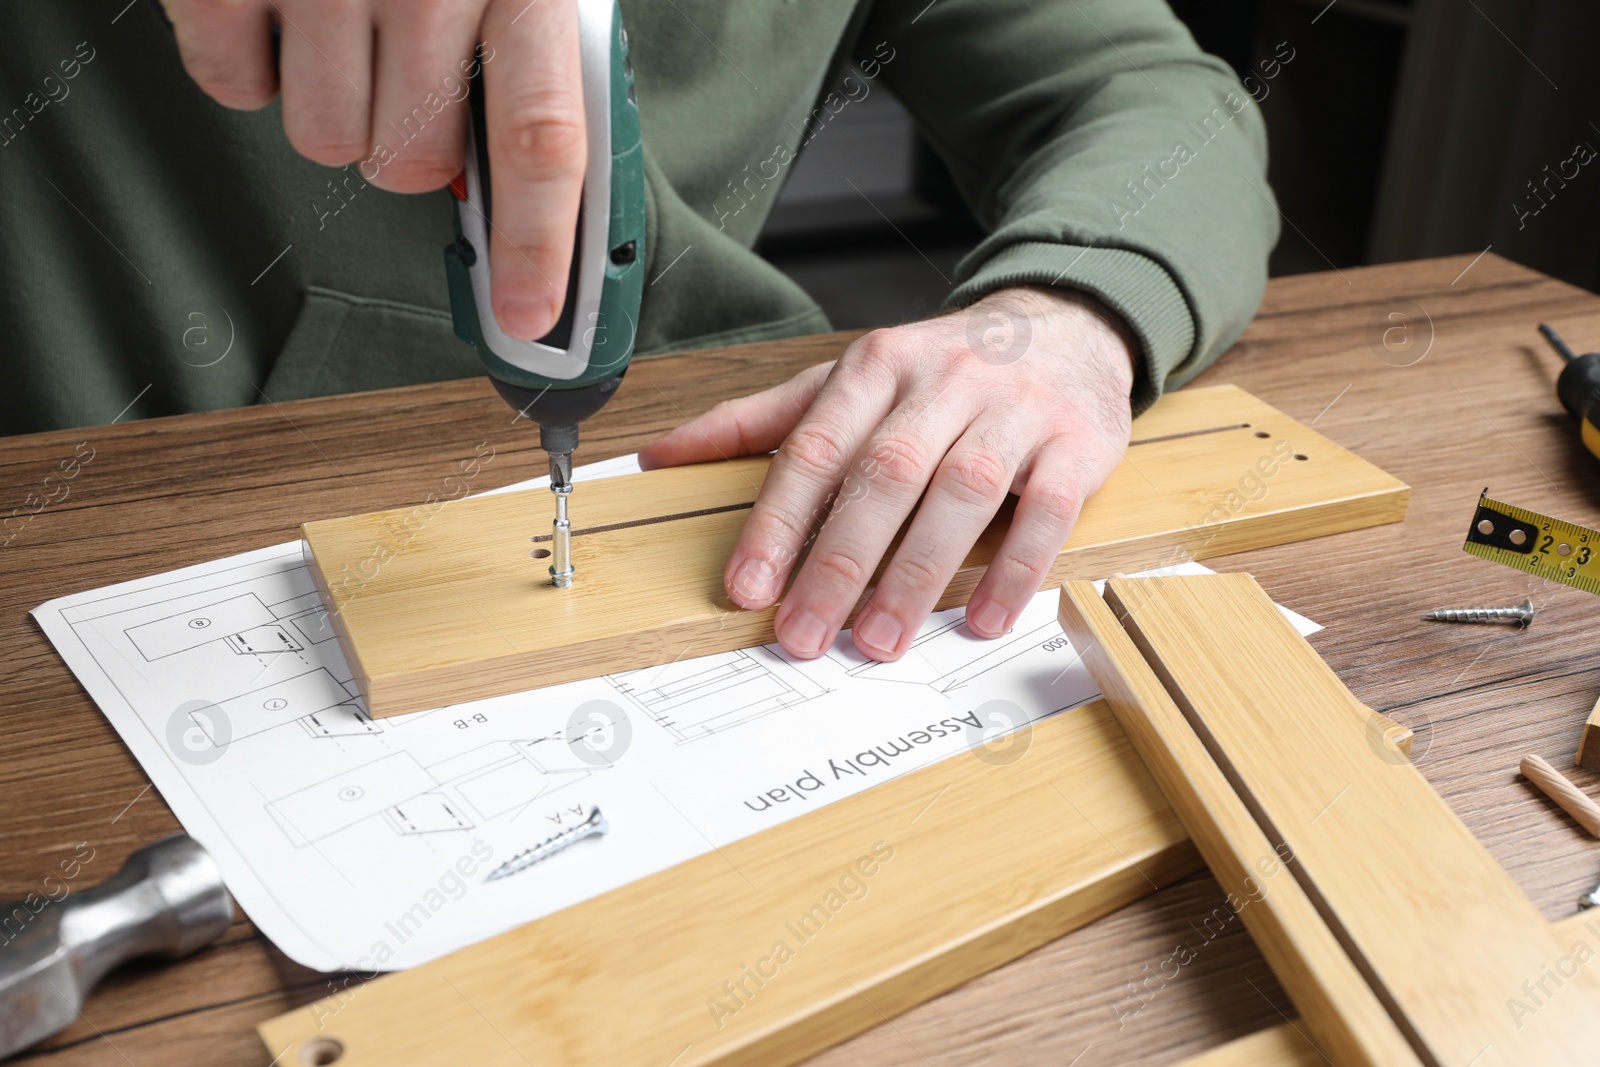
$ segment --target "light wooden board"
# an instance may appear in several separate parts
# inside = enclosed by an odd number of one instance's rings
[[[1297,1020],[1291,1020],[1229,1042],[1182,1061],[1180,1067],[1259,1067],[1269,1063],[1275,1067],[1326,1067],[1328,1061],[1305,1036],[1305,1027]],[[1595,966],[1594,959],[1600,959],[1600,915],[1581,912],[1553,921],[1552,930],[1558,942],[1575,950],[1580,946],[1592,957],[1589,966]]]
[[[1600,771],[1600,701],[1597,702],[1588,715],[1581,734],[1578,748],[1574,758],[1574,765],[1593,771]]]
[[[775,1065],[793,1063],[1198,869],[1200,860],[1107,707],[1099,701],[1034,725],[1022,758],[1007,762],[982,749],[955,756],[413,970],[389,976],[266,1022],[259,1033],[277,1063],[300,1064],[337,1041],[340,1066],[561,1064],[565,1067]]]
[[[488,496],[305,524],[306,555],[370,713],[379,717],[770,642],[775,610],[734,611],[721,582],[726,559],[764,476],[765,457],[581,483],[572,497],[576,586],[562,591],[549,585],[546,560],[529,559],[531,535],[548,533],[554,502],[546,490]],[[1135,422],[1129,455],[1084,509],[1045,584],[1202,558],[1401,520],[1410,491],[1394,478],[1234,386],[1171,393]],[[973,549],[939,602],[941,608],[964,604],[976,586],[1010,519],[1007,507]],[[583,529],[731,506],[719,513],[584,534]]]
[[[1239,915],[1299,1012],[1318,1047],[1335,1065],[1414,1065],[1421,1062],[1283,861],[1288,855],[1269,840],[1092,583],[1071,582],[1062,587],[1060,621],[1131,741],[1185,826],[1215,878],[1227,893],[1227,906]],[[1405,758],[1396,748],[1392,758]]]
[[[1355,699],[1247,574],[1158,579],[1116,579],[1107,585],[1107,601],[1273,844],[1292,849],[1294,874],[1424,1061],[1450,1065],[1585,1064],[1594,1062],[1600,1045],[1600,979],[1558,939],[1531,902],[1409,762],[1388,753],[1348,711]]]
[[[1306,1036],[1304,1028],[1291,1021],[1243,1037],[1182,1061],[1181,1067],[1287,1067],[1327,1067],[1329,1061]]]
[[[1020,759],[980,749],[945,760],[437,961],[273,1019],[259,1029],[269,1052],[289,1064],[338,1042],[341,1064],[481,1064],[539,1062],[538,1049],[562,1064],[783,1065],[804,1058],[1200,868],[1181,825],[1104,701],[1037,723],[1023,739]],[[790,924],[814,908],[879,841],[894,852],[803,946]],[[765,967],[776,974],[755,986],[747,968],[761,968],[780,939],[794,949],[793,960]],[[1366,723],[1368,712],[1353,700],[1345,707],[1353,725]],[[1410,736],[1384,719],[1385,736]],[[747,983],[732,995],[722,982]]]

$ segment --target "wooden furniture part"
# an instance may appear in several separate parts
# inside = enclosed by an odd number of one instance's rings
[[[1306,1036],[1305,1027],[1300,1021],[1293,1019],[1216,1047],[1199,1055],[1185,1059],[1176,1067],[1259,1067],[1269,1063],[1275,1067],[1326,1067],[1329,1061]],[[1600,954],[1600,917],[1591,912],[1580,912],[1551,922],[1552,933],[1560,944],[1577,947],[1582,944],[1586,952]]]
[[[671,1062],[678,1065],[788,1064],[997,965],[1199,866],[1171,812],[1103,701],[1030,727],[1020,757],[997,766],[987,750],[963,753],[407,973],[385,978],[356,999],[338,995],[261,1027],[268,1050],[291,1063],[338,1044],[341,1064],[386,1063],[404,1050],[408,1063],[485,1062],[508,1042],[521,1053],[558,1047],[563,1065]],[[827,903],[826,931],[810,929],[806,918],[862,859],[862,894]],[[1407,1050],[1397,1032],[1373,1023],[1359,1034],[1376,1052],[1366,1063],[1404,1063],[1382,1052]],[[1410,731],[1350,701],[1350,722],[1408,743]],[[1388,1019],[1357,977],[1337,991],[1342,1006],[1363,992],[1383,1024]],[[492,1034],[457,1003],[463,996],[492,1023]],[[1272,909],[1287,898],[1279,880],[1272,888]],[[630,1007],[625,1016],[607,1015],[620,996]]]
[[[1354,698],[1247,574],[1109,581],[1105,598],[1142,658],[1158,677],[1274,847],[1290,854],[1290,869],[1424,1061],[1440,1064],[1591,1064],[1600,1046],[1600,977],[1582,966],[1585,957],[1558,940],[1537,909],[1407,760],[1396,758],[1346,712]],[[1204,793],[1204,766],[1178,760],[1172,770]],[[1327,1028],[1309,1002],[1299,1005],[1319,1035]],[[1209,815],[1199,824],[1221,837],[1220,819]]]
[[[1214,876],[1228,894],[1228,905],[1244,922],[1324,1054],[1338,1065],[1403,1065],[1421,1062],[1284,862],[1290,855],[1279,842],[1270,841],[1109,607],[1088,581],[1069,582],[1062,588],[1060,614],[1062,624],[1131,741],[1183,823]],[[1396,748],[1393,759],[1405,759]]]
[[[775,610],[734,610],[722,587],[725,562],[764,477],[767,459],[762,457],[586,482],[575,498],[574,556],[580,577],[570,590],[550,586],[545,562],[528,558],[530,534],[547,532],[552,501],[546,489],[501,494],[305,524],[306,555],[371,715],[381,717],[770,642]],[[1132,570],[1401,520],[1410,491],[1401,482],[1239,389],[1220,386],[1172,393],[1136,421],[1128,456],[1085,507],[1046,582]],[[966,603],[1008,527],[1008,506],[974,547],[938,604],[942,608]]]
[[[1305,1028],[1294,1019],[1235,1040],[1183,1061],[1178,1067],[1307,1067],[1327,1067],[1329,1061],[1306,1036]]]
[[[1271,279],[1260,313],[1234,348],[1194,384],[1235,383],[1413,486],[1406,522],[1231,556],[1216,567],[1251,571],[1274,598],[1327,626],[1308,639],[1358,697],[1418,729],[1417,765],[1551,919],[1596,883],[1595,843],[1506,769],[1525,752],[1562,752],[1576,747],[1574,709],[1590,707],[1600,687],[1592,646],[1593,600],[1585,594],[1544,586],[1536,641],[1513,631],[1434,626],[1414,617],[1442,603],[1516,603],[1530,592],[1526,575],[1460,553],[1461,533],[1483,486],[1556,515],[1595,515],[1593,460],[1577,444],[1551,384],[1558,365],[1532,326],[1548,320],[1583,351],[1600,347],[1600,297],[1490,254]],[[0,899],[22,899],[83,842],[97,850],[82,879],[180,826],[134,760],[25,612],[49,598],[291,540],[303,521],[410,504],[453,491],[463,458],[494,453],[469,485],[476,492],[544,472],[536,435],[511,424],[503,401],[483,378],[300,401],[286,401],[212,413],[144,420],[153,391],[114,425],[0,438],[0,516],[52,491],[40,481],[83,442],[96,453],[66,498],[6,525],[0,557],[0,715],[11,743],[0,776]],[[1240,921],[1207,940],[1194,930],[1225,896],[1204,870],[1053,942],[813,1058],[808,1067],[921,1067],[982,1062],[986,1067],[1157,1067],[1282,1021],[1293,1009]],[[223,942],[178,964],[114,971],[96,989],[78,1022],[17,1062],[26,1067],[267,1066],[257,1024],[334,992],[361,997],[359,976],[317,974],[284,958],[242,914]],[[617,398],[585,426],[585,461],[626,453],[718,402],[762,390],[839,353],[855,334],[835,334],[636,359]],[[1423,323],[1410,304],[1426,312],[1432,351],[1409,368],[1380,363],[1369,346],[1368,321]],[[1199,950],[1173,979],[1135,1000],[1128,987],[1155,973],[1180,943]],[[1600,778],[1576,768],[1567,774],[1593,793]]]
[[[982,748],[947,759],[420,967],[392,975],[264,1023],[261,1038],[277,1063],[319,1062],[316,1055],[337,1049],[340,1066],[558,1063],[570,1067],[654,1064],[682,1067],[791,1064],[967,980],[1194,870],[1199,861],[1103,702],[1036,723],[1021,759],[997,761]]]
[[[1598,700],[1588,715],[1581,734],[1579,746],[1574,758],[1574,765],[1592,771],[1600,771],[1600,700]]]

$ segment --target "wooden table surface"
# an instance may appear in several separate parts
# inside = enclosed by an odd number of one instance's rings
[[[1413,486],[1406,523],[1210,561],[1221,570],[1251,570],[1274,598],[1328,627],[1311,640],[1361,700],[1416,730],[1414,761],[1549,918],[1565,915],[1600,876],[1600,848],[1515,774],[1520,756],[1538,752],[1593,791],[1600,776],[1569,769],[1583,719],[1600,691],[1600,659],[1588,627],[1600,606],[1592,597],[1468,556],[1459,549],[1479,491],[1588,525],[1600,523],[1600,474],[1553,394],[1558,360],[1534,331],[1538,321],[1552,322],[1580,352],[1600,348],[1600,298],[1487,254],[1277,279],[1249,331],[1200,383],[1237,383]],[[85,843],[94,851],[83,884],[109,877],[129,851],[180,828],[139,767],[26,613],[44,600],[292,539],[300,522],[419,502],[484,441],[496,454],[474,488],[485,489],[542,473],[534,432],[518,426],[484,379],[479,379],[0,440],[0,516],[23,504],[83,441],[94,453],[64,498],[33,515],[0,552],[0,736],[0,898],[21,899]],[[1201,873],[822,1054],[815,1065],[1162,1064],[1279,1021],[1292,1009],[1238,922],[1210,941],[1201,923],[1224,899],[1214,880]],[[15,1062],[59,1066],[266,1063],[253,1030],[259,1021],[329,993],[329,978],[289,962],[241,916],[220,944],[176,964],[132,964],[102,983],[75,1025]],[[616,401],[585,428],[584,462],[624,453],[719,400],[751,392],[836,353],[850,337],[840,334],[637,361]],[[1531,594],[1539,614],[1531,629],[1442,625],[1418,618],[1431,607],[1513,604]],[[1170,960],[1184,943],[1194,959],[1178,969]]]

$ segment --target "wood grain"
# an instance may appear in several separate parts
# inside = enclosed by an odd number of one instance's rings
[[[1113,579],[1106,587],[1107,603],[1274,846],[1289,849],[1292,871],[1420,1054],[1437,1064],[1590,1064],[1600,1043],[1600,980],[1555,935],[1536,908],[1411,764],[1374,745],[1366,726],[1348,713],[1351,695],[1247,573],[1152,579]]]
[[[382,717],[772,642],[775,610],[737,611],[723,591],[724,566],[748,512],[728,508],[753,502],[766,474],[765,456],[603,479],[580,485],[574,495],[574,559],[581,576],[570,590],[551,586],[545,562],[528,558],[529,531],[547,529],[554,504],[546,489],[500,494],[305,524],[303,531],[310,566],[371,715]],[[1089,500],[1044,582],[1094,577],[1401,520],[1410,491],[1391,476],[1235,387],[1219,386],[1170,394],[1135,422],[1128,456]],[[1007,506],[974,545],[936,607],[964,605],[1010,527]],[[648,520],[703,511],[713,512],[658,522]],[[633,526],[584,534],[584,527]]]
[[[1131,741],[1190,834],[1212,874],[1228,893],[1228,905],[1244,922],[1315,1039],[1314,1053],[1338,1065],[1403,1065],[1421,1062],[1284,861],[1293,855],[1279,842],[1270,841],[1192,726],[1091,582],[1067,582],[1061,593],[1060,620]],[[1345,710],[1351,722],[1364,731],[1371,714],[1351,700]],[[1387,751],[1396,761],[1404,758],[1397,748]]]
[[[307,1061],[320,1043],[339,1042],[341,1067],[515,1063],[521,1056],[578,1067],[669,1063],[677,1067],[791,1064],[1127,903],[1195,869],[1195,853],[1104,704],[1099,701],[1035,725],[1020,758],[997,758],[980,746],[427,964],[373,981],[352,997],[337,996],[262,1024],[262,1041],[279,1062]]]
[[[1258,1067],[1263,1064],[1272,1064],[1276,1067],[1320,1067],[1328,1062],[1305,1035],[1305,1027],[1297,1020],[1289,1020],[1184,1060],[1178,1067]],[[1552,931],[1558,942],[1574,948],[1581,945],[1590,952],[1600,956],[1600,918],[1591,914],[1579,913],[1553,922]]]
[[[1513,771],[1524,752],[1569,760],[1600,685],[1591,596],[1468,556],[1459,547],[1480,490],[1593,526],[1600,521],[1600,484],[1553,392],[1559,365],[1534,328],[1548,320],[1581,351],[1600,348],[1600,297],[1477,251],[1458,257],[1273,279],[1257,318],[1230,352],[1195,384],[1235,383],[1413,486],[1406,522],[1277,548],[1252,550],[1210,565],[1252,572],[1274,598],[1327,626],[1309,639],[1359,699],[1416,731],[1413,762],[1550,919],[1567,915],[1597,880],[1596,845]],[[0,440],[0,515],[9,515],[81,441],[98,450],[65,499],[38,511],[0,552],[0,720],[9,743],[0,782],[0,899],[22,898],[83,840],[98,849],[87,876],[115,869],[132,850],[180,827],[160,797],[26,613],[45,599],[295,539],[301,522],[423,502],[485,442],[496,454],[470,486],[476,492],[544,473],[535,435],[511,424],[503,402],[483,378]],[[1155,1067],[1279,1023],[1293,1010],[1240,922],[1205,928],[1225,893],[1202,871],[815,1057],[814,1067],[1007,1067],[1076,1061],[1074,1067]],[[253,1028],[263,1020],[360,982],[351,975],[322,976],[289,962],[242,918],[225,942],[177,964],[130,966],[101,983],[70,1030],[14,1062],[41,1067],[151,1067],[177,1060],[203,1066],[268,1063]],[[580,463],[625,453],[722,400],[755,392],[840,353],[851,333],[636,360],[614,402],[587,424]],[[1437,626],[1416,617],[1439,604],[1515,603],[1532,593],[1540,619],[1533,629]],[[1432,339],[1425,359],[1404,368],[1379,360],[1369,325],[1398,313]],[[1568,773],[1585,790],[1600,789],[1600,775],[1580,768]],[[1195,950],[1192,963],[1171,969],[1177,945]],[[129,378],[127,401],[148,382]]]

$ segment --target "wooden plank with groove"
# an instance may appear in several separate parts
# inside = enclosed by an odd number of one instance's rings
[[[1527,897],[1411,764],[1373,741],[1372,732],[1346,713],[1354,698],[1248,574],[1222,574],[1160,579],[1113,579],[1107,586],[1106,600],[1272,843],[1292,849],[1294,874],[1425,1062],[1448,1065],[1591,1064],[1600,1045],[1600,977],[1581,966],[1585,958],[1560,941]]]
[[[1294,1018],[1242,1037],[1183,1060],[1175,1067],[1258,1067],[1262,1064],[1272,1064],[1276,1067],[1325,1067],[1328,1061],[1306,1036],[1304,1027]],[[1580,945],[1583,954],[1591,960],[1600,959],[1600,914],[1581,912],[1551,922],[1552,932],[1559,943],[1572,946],[1575,956]]]
[[[964,753],[405,974],[388,977],[354,995],[339,995],[266,1024],[261,1037],[274,1057],[312,1058],[337,1047],[341,1064],[381,1063],[405,1050],[411,1063],[488,1062],[507,1049],[560,1048],[560,1062],[580,1065],[671,1060],[683,1066],[791,1063],[1052,939],[1198,866],[1159,791],[1103,701],[1034,725],[1024,736],[1020,760],[979,751]],[[802,920],[839,888],[854,863],[862,875],[859,899],[851,892],[831,914],[850,913],[851,923],[827,926],[827,949],[812,948],[817,933]],[[629,1018],[604,1020],[582,1005],[626,996]],[[1408,740],[1409,732],[1379,716],[1385,736]],[[471,1025],[479,1015],[492,1021],[490,1047],[480,1047],[485,1029]],[[866,843],[863,832],[902,827],[904,832]],[[1351,700],[1352,723],[1365,723],[1371,713]]]
[[[1228,893],[1228,906],[1238,914],[1301,1015],[1322,1053],[1336,1065],[1403,1065],[1421,1062],[1285,864],[1293,856],[1269,841],[1202,742],[1092,583],[1066,582],[1061,591],[1060,621],[1131,741],[1183,823],[1217,881]]]
[[[765,456],[582,483],[573,499],[577,584],[566,590],[551,587],[544,561],[529,559],[530,535],[547,533],[552,503],[544,489],[477,497],[304,524],[306,554],[370,713],[380,717],[770,642],[775,610],[734,610],[722,587],[725,561],[765,475]],[[1236,387],[1220,386],[1171,393],[1135,422],[1129,455],[1085,507],[1045,584],[1196,559],[1401,520],[1410,494],[1405,484]],[[972,549],[937,606],[965,604],[1003,537],[1011,513],[1008,505]],[[584,529],[642,523],[588,533]]]

